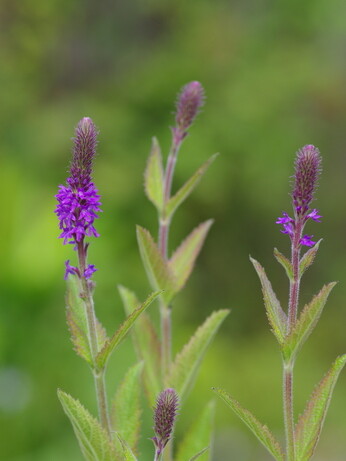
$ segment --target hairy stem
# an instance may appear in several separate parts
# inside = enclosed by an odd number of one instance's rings
[[[295,461],[295,452],[294,429],[294,422],[293,399],[293,364],[288,364],[284,363],[283,380],[283,390],[284,412],[284,418],[286,441],[286,449],[287,461]]]
[[[287,327],[287,334],[291,333],[295,326],[297,319],[299,301],[300,281],[300,272],[299,268],[300,260],[300,242],[304,225],[304,221],[298,218],[296,220],[294,234],[292,238],[291,253],[291,261],[293,272],[293,277],[290,281],[289,301]],[[284,419],[286,439],[286,451],[287,461],[295,461],[295,447],[294,424],[293,384],[293,375],[295,360],[294,357],[292,360],[283,364],[283,392],[284,414]]]
[[[87,279],[85,278],[84,273],[86,266],[86,248],[83,240],[78,243],[78,249],[79,269],[83,291],[82,295],[85,303],[88,329],[88,337],[93,363],[93,371],[99,416],[101,424],[109,435],[111,432],[111,427],[109,419],[107,397],[104,376],[105,369],[97,370],[96,363],[96,357],[98,353],[98,339],[96,323],[96,318],[93,299],[91,289]]]
[[[303,223],[299,220],[297,220],[295,231],[292,239],[291,254],[291,261],[293,272],[293,280],[290,281],[290,292],[289,296],[288,319],[288,333],[290,333],[294,327],[297,317],[299,297],[300,281],[299,267],[300,257],[300,241],[302,234],[303,227]]]

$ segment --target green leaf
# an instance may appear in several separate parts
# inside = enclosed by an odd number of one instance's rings
[[[212,339],[223,321],[228,314],[230,310],[218,310],[220,311],[213,312],[197,330],[195,334],[176,357],[174,362],[171,367],[167,378],[165,387],[170,387],[174,388],[182,400],[184,396],[192,385],[203,357]]]
[[[76,353],[93,366],[92,354],[90,349],[88,336],[89,334],[86,310],[86,306],[82,296],[83,291],[80,279],[76,275],[70,274],[67,280],[66,310],[67,321],[71,335],[71,337]],[[98,320],[96,320],[96,325],[98,336],[98,346],[100,350],[107,340],[106,332]]]
[[[143,375],[146,392],[151,408],[156,403],[156,399],[162,388],[160,364],[161,364],[160,343],[155,328],[146,312],[143,312],[136,322],[131,332],[136,352],[138,359],[143,361],[145,365]],[[124,306],[126,314],[129,315],[141,304],[134,293],[123,286],[118,286],[119,290]]]
[[[115,431],[115,436],[117,440],[120,444],[122,452],[122,461],[137,461],[137,459],[130,447],[125,440],[121,437],[119,433]]]
[[[308,461],[312,456],[317,445],[334,388],[339,375],[346,362],[346,354],[337,358],[328,372],[316,387],[306,407],[304,412],[300,417],[296,426],[295,433],[297,461]]]
[[[317,243],[304,254],[300,261],[299,268],[300,273],[300,277],[302,276],[309,266],[311,266],[314,260],[319,248],[320,242],[321,244],[322,239],[320,239]]]
[[[87,461],[110,461],[119,460],[119,457],[116,452],[111,440],[106,432],[101,426],[99,422],[82,406],[80,402],[64,392],[58,389],[58,396],[65,412],[71,422],[82,452]]]
[[[149,307],[149,305],[162,293],[159,291],[155,292],[148,296],[144,303],[131,313],[120,326],[113,336],[106,342],[104,346],[98,354],[96,358],[96,363],[99,369],[103,369],[110,355],[113,351],[122,341],[124,339],[136,320],[143,311]]]
[[[193,269],[197,257],[203,245],[204,241],[213,222],[213,220],[209,220],[203,223],[202,223],[190,233],[188,237],[184,240],[174,253],[169,261],[169,266],[175,278],[177,290],[181,290],[188,279]]]
[[[285,270],[287,275],[290,280],[293,280],[293,270],[291,262],[276,248],[274,248],[274,255],[277,260],[282,266]]]
[[[260,423],[254,416],[251,412],[244,408],[224,390],[217,388],[212,388],[220,397],[250,429],[258,439],[267,449],[277,461],[284,461],[284,455],[282,449],[277,441],[271,432],[268,427]]]
[[[209,448],[210,447],[206,447],[203,449],[191,458],[190,459],[189,461],[194,461],[205,453]]]
[[[137,446],[139,437],[141,409],[140,405],[141,383],[140,377],[143,367],[143,362],[140,362],[130,368],[118,388],[112,403],[112,412],[111,414],[112,426],[122,438],[127,441],[127,443],[134,453],[137,451]]]
[[[166,218],[170,219],[176,210],[183,201],[187,198],[197,185],[204,174],[210,165],[215,159],[219,154],[214,154],[204,163],[201,166],[193,175],[177,192],[173,197],[171,197],[166,206],[165,213],[166,211]]]
[[[283,344],[285,337],[286,333],[286,329],[287,319],[286,315],[282,309],[280,303],[277,298],[273,290],[270,282],[266,275],[264,268],[260,265],[257,261],[250,257],[250,259],[261,281],[263,297],[267,315],[270,324],[273,332],[277,339],[279,344]]]
[[[151,152],[149,156],[145,172],[145,191],[148,198],[156,207],[160,212],[163,206],[164,200],[164,174],[162,162],[162,157],[160,147],[157,139],[154,137],[152,140],[152,145]]]
[[[201,414],[197,415],[192,426],[186,434],[178,447],[175,461],[185,461],[189,459],[198,459],[195,457],[201,457],[211,443],[211,438],[212,434],[215,409],[214,401],[210,401],[208,405],[205,406]],[[206,461],[211,457],[206,454],[200,460]]]
[[[149,232],[145,229],[137,225],[137,236],[140,252],[145,269],[153,289],[158,290],[164,290],[162,297],[168,305],[176,292],[176,282],[172,273],[168,265],[163,258],[157,246]]]
[[[310,303],[306,305],[302,311],[298,320],[291,333],[287,336],[282,349],[284,357],[286,361],[294,357],[312,332],[316,325],[321,315],[328,297],[331,291],[336,284],[336,281],[324,286],[318,294],[312,299]]]

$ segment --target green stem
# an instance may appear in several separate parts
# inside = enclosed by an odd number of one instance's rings
[[[105,380],[104,378],[105,368],[98,369],[96,363],[96,358],[99,351],[98,348],[98,339],[96,323],[96,318],[93,299],[90,285],[84,276],[84,272],[86,267],[86,248],[83,240],[78,243],[78,250],[79,268],[83,293],[82,295],[85,303],[88,329],[88,337],[93,364],[93,371],[96,394],[98,407],[98,411],[101,424],[108,434],[111,435],[111,428],[109,416]]]

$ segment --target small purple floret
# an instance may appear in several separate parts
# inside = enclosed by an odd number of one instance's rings
[[[307,216],[307,218],[309,218],[317,222],[321,222],[320,218],[322,218],[322,217],[319,213],[317,209],[315,209],[311,211]]]
[[[86,269],[85,268],[84,274],[84,276],[87,280],[88,279],[93,275],[93,273],[97,271],[95,265],[91,264],[90,263]]]
[[[313,235],[309,236],[310,235],[304,235],[300,240],[300,244],[303,245],[310,247],[314,246],[316,243],[316,242],[312,240]]]
[[[68,261],[65,261],[65,271],[64,280],[67,280],[69,274],[78,275],[79,273],[79,271],[77,267],[73,266],[70,265],[70,260],[66,260]]]

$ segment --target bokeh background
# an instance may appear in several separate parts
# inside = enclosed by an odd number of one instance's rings
[[[320,324],[298,358],[295,385],[297,414],[301,412],[312,389],[338,354],[345,352],[346,238],[345,126],[346,122],[346,54],[345,2],[324,0],[287,1],[223,0],[208,1],[104,0],[2,0],[0,7],[0,182],[1,198],[0,257],[0,459],[8,461],[75,461],[82,459],[68,420],[57,402],[56,387],[66,390],[95,412],[92,380],[85,364],[73,353],[65,322],[63,264],[72,254],[58,239],[57,221],[53,212],[58,184],[65,181],[74,127],[82,116],[91,116],[100,129],[100,142],[94,177],[102,196],[103,212],[97,228],[103,236],[92,243],[90,259],[98,266],[96,299],[98,315],[111,333],[124,316],[116,286],[119,282],[135,290],[142,298],[150,291],[138,253],[134,225],[140,224],[157,233],[156,212],[143,195],[143,173],[153,134],[159,137],[164,152],[168,151],[176,92],[188,81],[200,80],[206,89],[207,103],[184,145],[179,159],[174,187],[181,185],[203,161],[216,151],[222,153],[194,193],[177,214],[172,225],[172,249],[199,222],[211,217],[216,220],[194,273],[174,307],[174,346],[177,351],[202,321],[213,309],[229,307],[232,311],[207,354],[195,388],[178,422],[177,439],[185,431],[203,402],[212,399],[211,385],[223,386],[282,438],[281,367],[279,351],[267,324],[258,280],[248,258],[249,253],[264,265],[282,302],[287,304],[287,279],[271,254],[274,246],[289,254],[289,242],[275,223],[276,217],[290,208],[289,185],[295,151],[301,146],[313,142],[322,151],[324,167],[316,204],[324,217],[322,224],[310,224],[309,232],[324,240],[316,263],[304,277],[302,302],[309,300],[326,281],[338,280]],[[222,402],[217,402],[216,429],[213,460],[264,461],[270,457]],[[339,380],[315,459],[336,461],[345,459],[346,401],[346,373]],[[129,339],[111,361],[108,391],[113,393],[128,364],[136,362]],[[140,459],[152,460],[150,411],[146,409]]]

